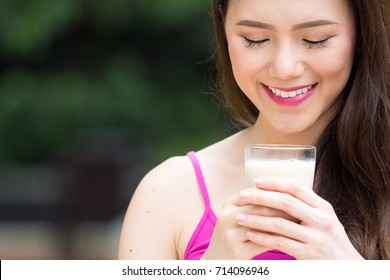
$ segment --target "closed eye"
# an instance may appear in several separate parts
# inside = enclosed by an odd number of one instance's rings
[[[265,44],[265,43],[269,41],[269,39],[259,40],[250,40],[244,37],[245,43],[245,47],[250,48],[252,48],[256,46],[261,46]]]
[[[329,37],[329,38],[327,38],[323,40],[315,41],[304,39],[303,40],[308,46],[309,49],[314,47],[319,48],[321,48],[326,47],[329,41],[329,39],[333,37]]]

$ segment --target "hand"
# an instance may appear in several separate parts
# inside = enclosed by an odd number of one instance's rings
[[[266,246],[257,244],[249,240],[247,234],[250,229],[237,223],[240,218],[241,214],[268,217],[281,217],[281,218],[293,220],[293,218],[279,210],[274,209],[264,206],[249,204],[247,198],[248,190],[240,192],[242,193],[229,199],[224,204],[222,210],[218,218],[217,222],[209,247],[201,259],[237,259],[241,260],[250,259],[259,254],[272,249]],[[257,189],[253,188],[249,193],[253,192]]]
[[[247,205],[256,205],[268,207],[282,211],[292,216],[300,222],[293,221],[280,217],[270,217],[258,215],[249,215],[241,216],[239,224],[248,228],[256,229],[248,232],[247,236],[249,240],[261,247],[267,247],[280,250],[299,259],[363,259],[349,240],[344,228],[338,219],[331,204],[315,194],[312,190],[302,186],[296,181],[287,179],[273,178],[266,178],[257,181],[256,190],[252,190],[250,195],[245,198]]]

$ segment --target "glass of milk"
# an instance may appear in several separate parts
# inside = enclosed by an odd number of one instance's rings
[[[290,178],[298,180],[306,187],[311,188],[313,187],[315,169],[316,153],[316,149],[314,146],[300,145],[283,145],[261,144],[253,144],[245,146],[245,166],[247,185],[249,187],[255,187],[255,178],[270,177],[275,177]]]

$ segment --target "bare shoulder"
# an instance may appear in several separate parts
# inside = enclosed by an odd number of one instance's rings
[[[177,259],[181,257],[178,248],[180,241],[180,233],[185,225],[183,219],[183,215],[193,215],[201,205],[199,202],[201,200],[194,171],[191,162],[187,156],[179,156],[170,158],[154,168],[144,177],[138,186],[131,200],[122,228],[118,254],[118,258],[133,259]]]
[[[144,177],[138,186],[132,198],[126,214],[122,228],[119,245],[118,258],[125,259],[183,259],[188,242],[204,212],[204,203],[195,172],[190,159],[186,156],[179,156],[170,158],[154,168]],[[212,202],[213,209],[219,209],[225,199],[230,195],[236,193],[238,185],[240,189],[241,180],[240,167],[242,159],[242,147],[241,138],[236,135],[223,140],[196,153]]]
[[[157,199],[173,200],[174,201],[195,188],[191,187],[196,183],[196,177],[191,162],[187,156],[177,156],[168,159],[150,171],[143,179],[137,189],[137,192],[144,193],[152,196]]]
[[[192,170],[191,163],[187,156],[176,156],[168,159],[154,168],[145,176],[141,182],[142,184],[146,184],[159,182],[162,189],[166,184],[170,185],[179,181],[187,179],[187,176],[192,174]]]

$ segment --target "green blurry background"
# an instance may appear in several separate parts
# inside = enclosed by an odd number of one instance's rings
[[[212,52],[212,25],[207,0],[0,0],[0,259],[112,259],[116,257],[117,242],[122,219],[134,188],[149,169],[171,156],[184,154],[190,150],[197,150],[234,132],[212,93],[212,64],[209,59]]]

